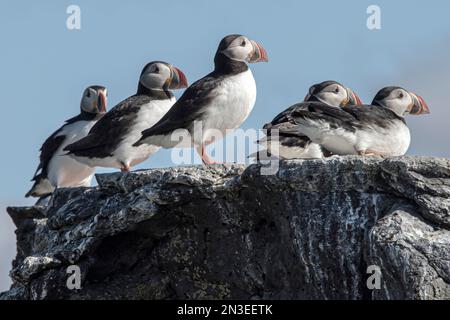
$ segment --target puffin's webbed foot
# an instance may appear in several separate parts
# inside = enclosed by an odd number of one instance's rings
[[[125,173],[129,173],[131,169],[129,165],[122,164],[122,167],[120,168],[121,172]]]
[[[210,165],[221,164],[223,163],[217,162],[215,161],[208,156],[205,150],[205,146],[203,144],[201,147],[197,147],[197,149],[196,149],[198,153],[201,157],[202,161],[205,165]]]
[[[363,156],[376,156],[384,158],[388,157],[387,156],[381,153],[369,150],[360,150],[362,151],[358,151],[358,155]]]

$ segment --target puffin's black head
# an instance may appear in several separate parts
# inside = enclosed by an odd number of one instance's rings
[[[407,114],[415,115],[426,114],[430,113],[430,110],[423,98],[416,94],[397,86],[390,86],[382,89],[377,93],[373,100],[372,104],[384,107],[390,109],[400,116],[404,116]]]
[[[251,40],[246,37],[242,35],[236,34],[226,36],[222,39],[217,50],[215,59],[216,63],[220,56],[224,56],[231,60],[244,62],[249,63],[264,62],[268,62],[268,57],[266,52],[264,48],[254,40]]]
[[[101,113],[105,113],[107,109],[107,90],[104,86],[93,85],[85,89],[81,102],[81,108],[82,112],[92,113],[94,114]]]
[[[187,78],[181,70],[173,66],[168,63],[161,61],[154,61],[147,64],[143,69],[140,76],[139,82],[139,86],[142,86],[148,89],[159,90],[165,90],[185,88],[188,86]]]
[[[305,101],[319,101],[335,107],[342,107],[346,105],[361,105],[362,102],[358,95],[352,90],[336,81],[331,80],[329,81],[325,81],[314,85],[310,87],[309,91],[304,100]]]

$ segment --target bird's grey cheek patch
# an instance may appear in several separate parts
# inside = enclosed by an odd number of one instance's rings
[[[141,78],[141,82],[143,85],[149,89],[160,89],[164,85],[164,81],[162,79],[160,75],[152,74],[147,74],[142,77]]]
[[[246,60],[250,54],[250,53],[246,47],[238,46],[234,47],[228,48],[221,52],[224,54],[229,58],[233,60],[242,61],[246,61]]]
[[[235,59],[233,58],[232,49],[232,48],[228,48],[222,51],[222,53],[226,56],[231,59]]]

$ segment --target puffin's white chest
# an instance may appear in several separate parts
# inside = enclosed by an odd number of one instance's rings
[[[204,131],[204,141],[208,141],[208,129],[220,130],[223,134],[228,129],[235,129],[241,125],[246,119],[252,110],[256,100],[256,84],[250,68],[247,71],[225,78],[212,93],[213,98],[210,105],[207,108],[207,114],[204,120],[203,127]]]
[[[173,105],[176,101],[175,96],[171,99],[159,100],[155,100],[148,103],[140,107],[140,109],[132,126],[132,128],[127,136],[127,140],[133,140],[133,143],[137,141],[141,136],[141,132],[151,127],[159,121],[168,111]]]
[[[86,186],[90,185],[94,169],[78,162],[65,154],[67,153],[63,150],[66,146],[83,138],[87,135],[92,127],[97,121],[78,121],[76,122],[65,126],[59,135],[64,135],[66,138],[49,163],[48,170],[48,178],[53,185],[59,187],[71,187]]]
[[[371,127],[366,130],[361,130],[357,132],[358,143],[356,147],[357,150],[367,150],[388,156],[400,156],[405,154],[409,147],[411,138],[409,129],[405,123],[399,120],[397,120],[390,123],[390,124],[387,128],[375,127]]]
[[[163,117],[176,101],[175,96],[172,99],[158,100],[153,101],[141,107],[131,128],[128,133],[114,153],[114,158],[125,164],[133,166],[147,159],[152,154],[156,152],[159,148],[155,146],[144,144],[138,147],[134,147],[133,144],[141,138],[143,131],[151,127],[159,121]]]

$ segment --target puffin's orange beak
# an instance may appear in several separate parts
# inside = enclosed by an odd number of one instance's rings
[[[347,103],[347,104],[352,105],[361,105],[363,104],[360,98],[352,89],[348,88],[347,87],[348,99],[349,99]]]
[[[188,86],[188,82],[186,77],[184,73],[178,68],[177,67],[171,66],[171,70],[172,72],[170,82],[169,89],[176,89],[187,88]]]
[[[412,93],[411,94],[412,97],[414,102],[413,103],[409,110],[409,113],[412,115],[430,114],[430,110],[428,106],[422,97],[416,94]]]
[[[98,100],[97,108],[100,113],[106,113],[107,109],[107,99],[106,95],[104,91],[99,91]]]
[[[253,46],[253,53],[250,58],[248,63],[267,62],[268,62],[268,56],[266,51],[260,44],[253,40],[250,40]]]

